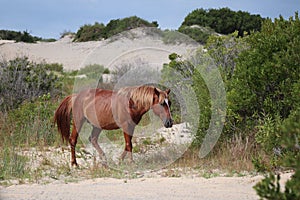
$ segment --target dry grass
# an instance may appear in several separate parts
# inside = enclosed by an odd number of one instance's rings
[[[246,171],[250,172],[255,170],[252,161],[254,155],[257,155],[257,147],[255,143],[254,139],[248,137],[243,139],[241,135],[236,135],[228,140],[219,144],[217,144],[209,155],[202,159],[199,158],[199,149],[190,149],[179,159],[174,163],[172,167],[191,167],[206,170],[218,169],[224,172],[237,172],[237,173],[241,172]]]

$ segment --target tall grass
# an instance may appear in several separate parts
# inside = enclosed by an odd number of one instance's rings
[[[0,179],[23,178],[28,177],[30,169],[26,167],[27,165],[28,158],[22,154],[22,148],[26,148],[34,146],[43,148],[46,145],[55,145],[60,143],[60,139],[53,124],[52,119],[56,104],[53,100],[50,100],[50,95],[43,95],[34,102],[24,102],[19,108],[12,110],[8,113],[1,113],[0,118]]]
[[[0,180],[5,180],[15,178],[21,179],[28,178],[29,176],[30,170],[27,166],[27,164],[28,158],[24,156],[19,154],[19,150],[13,147],[5,146],[6,147],[1,147],[0,156]]]
[[[260,151],[256,144],[254,139],[249,137],[243,138],[240,134],[236,134],[230,138],[223,141],[219,141],[210,153],[209,155],[202,159],[199,158],[199,149],[195,148],[191,148],[179,159],[172,165],[178,167],[187,167],[198,168],[202,170],[206,170],[210,171],[213,169],[217,169],[229,173],[234,172],[238,173],[246,171],[250,172],[255,170],[253,163],[253,156],[260,154]]]

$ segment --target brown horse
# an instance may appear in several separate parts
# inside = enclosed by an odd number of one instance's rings
[[[55,112],[54,119],[63,140],[69,141],[71,148],[71,164],[77,166],[75,154],[75,148],[77,141],[78,135],[84,122],[86,121],[90,123],[93,127],[91,135],[89,139],[93,146],[99,154],[103,165],[106,165],[106,158],[104,153],[97,141],[101,130],[110,130],[122,128],[125,140],[125,149],[120,158],[124,161],[125,155],[129,154],[130,161],[133,161],[132,154],[132,138],[135,126],[139,123],[143,115],[152,108],[155,115],[159,116],[167,128],[172,127],[173,123],[171,116],[169,96],[170,90],[163,91],[153,86],[137,86],[135,87],[128,87],[122,88],[118,91],[99,89],[90,89],[74,94],[67,96],[61,103]],[[71,113],[73,123],[72,132],[70,135]]]

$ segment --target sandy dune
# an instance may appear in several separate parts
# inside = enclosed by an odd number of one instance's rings
[[[55,42],[39,42],[35,44],[21,43],[15,43],[5,40],[0,41],[0,58],[3,58],[7,60],[12,59],[18,56],[27,56],[30,60],[38,62],[45,61],[49,63],[58,63],[63,64],[64,68],[68,70],[77,69],[81,68],[89,64],[101,64],[110,69],[117,66],[122,62],[133,62],[137,59],[146,63],[156,64],[161,67],[163,63],[169,62],[168,55],[175,52],[178,54],[183,55],[187,54],[192,50],[199,46],[195,43],[185,44],[165,44],[160,36],[153,36],[147,35],[143,30],[137,29],[139,30],[133,30],[122,37],[120,36],[106,40],[101,41],[83,42],[73,42],[71,37],[67,36]]]

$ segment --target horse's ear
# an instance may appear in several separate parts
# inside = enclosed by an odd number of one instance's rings
[[[159,98],[160,92],[157,88],[154,88],[154,92]]]
[[[168,89],[167,88],[166,92],[169,96],[170,90],[171,89]]]

